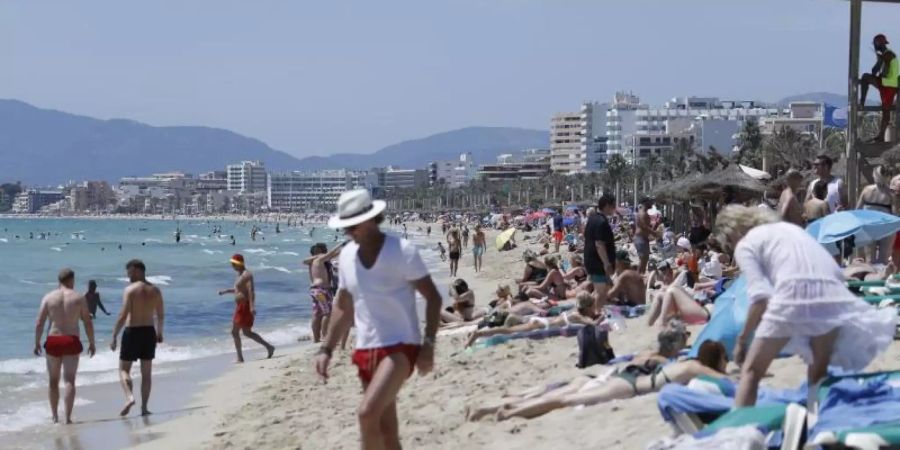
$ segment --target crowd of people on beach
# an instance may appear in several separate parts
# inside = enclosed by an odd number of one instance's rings
[[[415,244],[379,229],[386,220],[410,234],[403,216],[385,216],[385,204],[363,190],[345,192],[327,226],[344,232],[348,240],[329,249],[325,243],[314,244],[303,263],[309,267],[309,296],[313,306],[312,339],[321,345],[315,357],[315,370],[326,381],[335,347],[345,348],[351,326],[356,328],[352,359],[364,389],[358,416],[363,448],[399,448],[396,397],[404,382],[417,367],[421,375],[432,371],[438,329],[472,328],[464,347],[476,348],[528,333],[565,336],[569,328],[579,332],[579,359],[592,349],[582,348],[581,333],[594,335],[594,345],[604,347],[607,356],[584,366],[608,363],[615,356],[607,340],[597,337],[617,329],[625,318],[645,316],[648,324],[658,328],[657,349],[633,356],[629,363],[603,376],[586,375],[560,383],[541,384],[518,395],[468,409],[467,419],[535,417],[560,408],[601,403],[655,392],[670,383],[687,384],[699,375],[726,378],[729,353],[740,367],[735,406],[754,405],[759,383],[774,358],[784,351],[804,357],[811,387],[824,378],[829,363],[860,371],[891,342],[896,320],[861,301],[847,289],[842,257],[813,239],[801,226],[847,207],[840,180],[830,175],[831,160],[824,156],[817,159],[818,178],[809,185],[808,199],[798,207],[801,183],[790,173],[778,206],[732,202],[716,211],[714,227],[707,205],[692,205],[689,224],[681,228],[664,216],[651,198],[643,198],[634,209],[605,193],[593,204],[484,215],[416,214],[420,235],[431,236],[433,226],[443,234],[436,247],[449,262],[450,284],[446,309]],[[134,259],[126,265],[130,281],[114,334],[125,328],[120,349],[120,379],[127,399],[122,416],[134,405],[130,372],[132,361],[141,360],[143,413],[148,414],[151,363],[156,344],[163,341],[164,308],[160,289],[146,282],[144,263]],[[45,344],[51,381],[50,396],[54,419],[59,394],[53,390],[62,370],[67,389],[66,418],[70,420],[77,357],[81,352],[77,321],[85,322],[91,356],[96,349],[90,320],[99,297],[89,299],[73,291],[74,273],[66,269],[59,275],[60,287],[42,300],[34,351],[39,354],[44,321],[51,319],[51,332]],[[746,277],[749,313],[733,350],[716,341],[692,342],[685,326],[707,323],[714,313],[715,301],[741,276]],[[486,305],[477,303],[480,297],[458,273],[460,261],[470,250],[476,274],[481,271],[489,231],[497,234],[496,252],[525,247],[520,268],[509,268],[510,279],[499,284]],[[261,344],[270,358],[275,348],[252,330],[255,313],[254,281],[241,254],[229,259],[238,276],[233,287],[218,293],[235,295],[233,334],[238,361],[242,361],[241,335]],[[876,207],[878,187],[862,191],[860,208]],[[416,308],[416,292],[426,300],[424,332]],[[891,181],[891,203],[900,196],[900,176]],[[879,247],[869,257],[871,262],[892,257]],[[683,350],[693,344],[699,349],[696,358],[685,360]]]

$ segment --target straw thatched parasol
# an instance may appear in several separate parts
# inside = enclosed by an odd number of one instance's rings
[[[698,178],[687,180],[680,188],[691,198],[714,201],[722,199],[723,189],[728,187],[734,190],[736,196],[736,200],[741,201],[758,197],[766,191],[766,186],[758,180],[748,175],[737,164],[729,164],[728,166],[703,174]]]

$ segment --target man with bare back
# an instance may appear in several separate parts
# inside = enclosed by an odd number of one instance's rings
[[[124,290],[122,307],[115,325],[110,346],[112,351],[116,351],[119,332],[124,328],[119,356],[119,379],[127,400],[119,416],[127,416],[135,402],[133,392],[133,384],[130,371],[134,362],[140,359],[141,383],[141,416],[151,415],[148,404],[152,383],[152,361],[155,357],[156,344],[163,343],[164,307],[161,291],[145,279],[146,267],[141,260],[133,259],[125,265],[130,284]]]
[[[83,322],[89,342],[88,352],[90,357],[94,357],[95,349],[94,329],[85,298],[73,290],[75,281],[74,272],[70,269],[62,269],[58,275],[59,287],[45,295],[41,303],[36,323],[34,354],[39,357],[42,351],[40,341],[44,331],[44,326],[49,318],[50,327],[44,347],[49,377],[49,398],[53,422],[58,423],[59,382],[61,371],[66,389],[65,396],[65,406],[66,424],[72,424],[71,416],[76,392],[75,381],[80,355],[83,349],[80,339],[79,319]]]
[[[233,288],[218,291],[220,296],[229,293],[235,294],[235,308],[232,331],[237,357],[236,363],[244,363],[240,333],[253,340],[266,348],[268,353],[267,357],[271,358],[274,352],[274,347],[267,342],[259,335],[252,331],[256,313],[255,302],[255,287],[252,273],[246,269],[244,258],[241,254],[234,254],[230,260],[232,267],[238,274]]]
[[[309,266],[310,287],[308,291],[313,303],[312,307],[313,311],[312,331],[315,344],[319,343],[327,330],[332,307],[332,303],[337,286],[332,267],[332,260],[339,255],[341,250],[347,241],[329,251],[325,243],[317,243],[310,248],[311,256],[302,262]]]

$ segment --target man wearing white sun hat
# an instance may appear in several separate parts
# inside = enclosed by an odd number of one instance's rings
[[[364,391],[358,414],[362,449],[400,448],[396,401],[398,391],[417,366],[420,375],[425,375],[433,369],[435,338],[440,315],[441,298],[415,246],[407,240],[385,234],[378,228],[384,217],[385,202],[372,199],[369,191],[362,189],[342,193],[337,204],[337,213],[328,220],[328,227],[342,229],[351,239],[339,256],[339,286],[326,339],[316,356],[316,370],[326,381],[333,348],[353,323],[356,327],[356,345],[352,360],[357,367]],[[424,340],[420,331],[415,301],[415,290],[427,300]]]

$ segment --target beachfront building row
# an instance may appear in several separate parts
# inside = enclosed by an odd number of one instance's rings
[[[822,143],[823,104],[815,102],[793,102],[786,106],[768,105],[753,101],[723,101],[714,97],[675,97],[658,108],[642,103],[639,97],[629,92],[617,92],[610,103],[584,102],[579,112],[559,113],[551,118],[550,128],[552,172],[567,174],[602,170],[609,155],[619,154],[631,162],[653,155],[661,155],[679,145],[688,145],[700,151],[733,152],[738,136],[746,121],[757,121],[763,134],[770,134],[787,126]]]
[[[40,212],[41,210],[64,201],[66,195],[60,190],[27,189],[16,196],[13,202],[12,213],[17,214],[32,214]]]
[[[269,209],[277,211],[312,211],[329,210],[335,205],[341,193],[347,190],[369,187],[367,172],[344,170],[323,170],[312,172],[304,172],[298,171],[275,173],[269,175],[267,190],[267,202]]]
[[[235,192],[246,193],[262,192],[266,191],[268,182],[268,175],[264,164],[260,161],[243,161],[239,163],[228,165],[226,169],[227,190]]]
[[[514,180],[538,180],[551,172],[551,149],[527,149],[518,154],[503,154],[498,156],[495,164],[481,165],[476,174],[477,179],[494,182]]]
[[[466,185],[474,179],[478,169],[471,152],[461,153],[457,160],[434,161],[430,163],[428,168],[429,174],[429,183],[431,186],[442,185],[452,188],[458,188]]]

